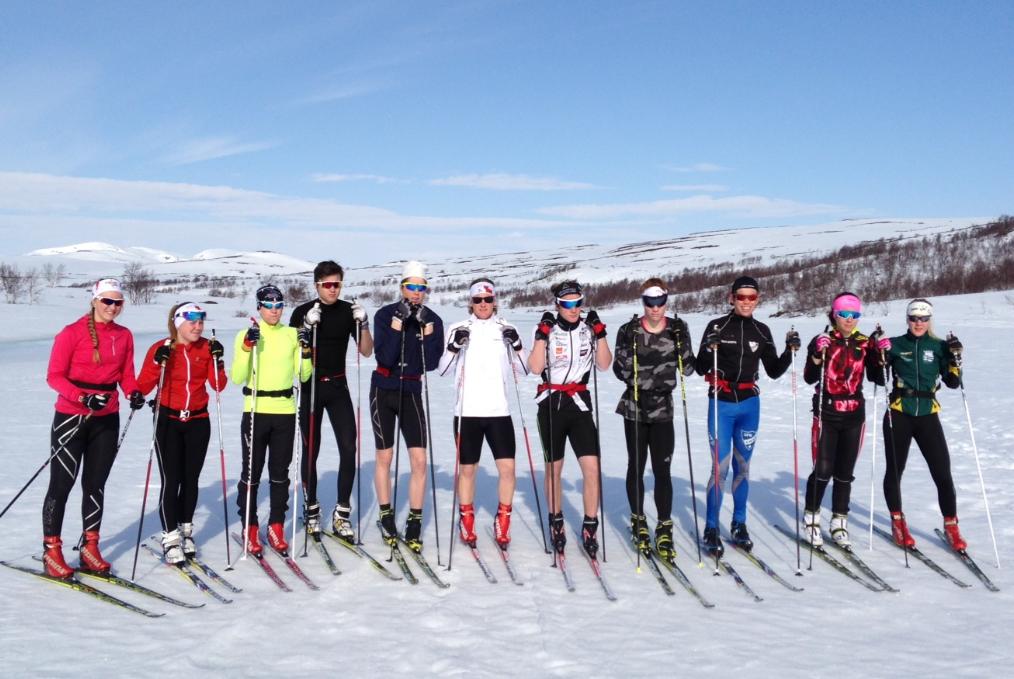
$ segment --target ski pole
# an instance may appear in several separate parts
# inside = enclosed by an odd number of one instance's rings
[[[546,536],[544,523],[545,519],[541,506],[530,442],[522,403],[520,397],[518,375],[514,367],[514,359],[515,353],[505,339],[504,343],[511,366],[519,415],[521,420],[523,435],[529,463],[534,495],[537,507],[539,522],[545,553],[550,553]],[[524,364],[519,357],[518,361],[523,370],[527,374]]]
[[[297,445],[301,443],[301,433],[299,425],[299,416],[301,404],[302,388],[301,378],[303,361],[302,348],[299,347],[300,356],[297,362],[297,369],[295,377],[296,387],[296,411],[294,415],[295,422],[292,459],[290,465],[290,476],[292,476],[292,524],[290,544],[294,547],[296,543],[298,491],[301,475],[298,471],[298,458],[295,452]],[[308,531],[304,530],[304,558],[306,555],[306,535]]]
[[[604,490],[602,480],[601,446],[600,433],[599,412],[597,374],[598,370],[597,361],[597,345],[599,340],[597,338],[593,343],[593,355],[591,368],[594,393],[594,412],[596,448],[597,454],[599,501],[600,513],[602,517],[601,533],[601,541],[602,561],[607,562],[605,543],[606,526],[605,528],[606,515],[604,509]]]
[[[357,322],[356,352],[356,369],[357,391],[356,420],[356,511],[357,518],[356,535],[357,544],[362,544],[361,537],[361,520],[362,516],[361,489],[361,441],[362,437],[361,422],[361,354],[360,350],[362,331],[362,324]],[[313,400],[313,391],[311,391],[311,400]]]
[[[822,435],[822,419],[825,372],[827,353],[826,347],[821,353],[821,365],[818,389],[818,410],[816,420],[814,424],[817,430],[816,441],[811,444],[812,457],[811,478],[813,485],[813,501],[815,505],[817,484],[816,473],[816,466],[821,447]],[[808,570],[812,571],[814,544],[813,536],[809,534],[809,561]],[[819,503],[816,508],[817,522],[819,531],[819,518],[820,508]],[[825,326],[825,333],[829,332],[830,326]]]
[[[797,566],[796,575],[802,577],[801,564],[799,492],[798,436],[797,431],[798,427],[797,418],[797,384],[796,353],[794,349],[791,358],[791,379],[793,426],[793,444],[795,516],[796,546]]]
[[[160,406],[160,400],[168,359],[161,364],[158,386],[155,395],[155,406],[153,414],[153,428],[152,441],[149,452],[149,459],[147,465],[146,477],[138,526],[132,570],[130,580],[134,582],[136,575],[136,570],[143,527],[143,523],[151,474],[152,463],[157,441]],[[163,346],[171,346],[171,341],[166,339]]]
[[[400,427],[401,413],[403,406],[403,394],[404,378],[403,373],[405,365],[405,324],[408,319],[402,320],[402,327],[400,333],[400,362],[398,367],[399,383],[399,389],[398,404],[395,416],[394,439],[395,437],[395,463],[393,497],[391,506],[395,519],[397,519],[397,503],[399,480],[400,450]]]
[[[454,516],[458,500],[459,471],[461,452],[461,429],[462,423],[466,364],[465,359],[467,346],[461,348],[456,360],[460,361],[461,371],[458,392],[458,406],[455,421],[455,466],[453,486],[449,536],[449,549],[447,571],[451,570],[453,551],[455,543],[454,536]]]
[[[306,491],[312,480],[311,495],[317,502],[319,512],[319,500],[317,496],[317,488],[316,457],[314,445],[317,414],[315,398],[316,382],[317,348],[317,336],[318,324],[313,325],[311,344],[312,347],[309,413],[307,448],[307,461],[306,478],[304,482],[304,506],[306,502]],[[304,545],[302,557],[306,557],[308,548],[308,532],[304,517]],[[300,407],[297,407],[297,413],[301,412]],[[293,511],[295,514],[296,508],[294,503]],[[297,379],[301,380],[301,372]],[[323,412],[320,418],[323,419]]]
[[[551,356],[548,336],[545,342],[545,374],[547,393],[548,439],[542,437],[540,432],[540,437],[543,441],[544,458],[546,462],[547,478],[549,493],[547,500],[547,511],[549,515],[549,521],[553,520],[555,506],[560,511],[559,504],[557,500],[556,475],[556,463],[554,459],[553,422],[552,412],[553,406],[553,400]],[[556,568],[558,553],[555,544],[552,553],[553,557],[552,566]]]
[[[682,355],[680,348],[682,344],[679,333],[679,325],[675,326],[677,342],[676,351],[678,374],[680,385],[686,444],[688,456],[688,465],[696,542],[698,559],[698,565],[703,566],[696,495],[696,491],[694,479],[689,428],[688,408],[686,392],[684,369]]]
[[[713,397],[712,401],[713,409],[713,418],[714,440],[713,450],[714,466],[714,491],[716,507],[716,515],[720,507],[721,496],[720,479],[719,441],[718,382],[718,353],[719,345],[713,345],[712,349],[713,357]],[[719,575],[719,562],[720,558],[719,549],[715,549],[715,565],[714,575]],[[713,328],[716,332],[721,331],[716,324]],[[720,541],[717,537],[718,530],[716,525],[716,538]]]
[[[427,371],[425,355],[425,336],[424,329],[421,325],[419,336],[420,344],[420,351],[422,370],[422,378],[425,401],[425,415],[427,430],[427,447],[429,455],[429,460],[434,529],[438,562],[438,566],[443,566],[440,562],[439,533],[435,472],[432,430],[432,422],[429,399]]]
[[[35,472],[13,498],[11,499],[0,513],[1,519],[13,505],[57,455],[64,450],[66,446],[74,437],[80,429],[92,416],[93,412],[90,411],[82,417],[79,415],[80,420],[75,426],[63,435],[58,438],[57,443],[59,444],[46,460]]]
[[[873,550],[874,507],[875,503],[876,450],[877,448],[877,412],[878,386],[875,382],[873,393],[873,423],[871,461],[871,478],[870,497],[869,520],[869,551]]]
[[[994,549],[994,554],[997,568],[1000,569],[1000,563],[996,538],[991,517],[986,490],[979,457],[968,403],[964,387],[961,355],[960,352],[953,354],[959,371],[959,384],[968,427],[981,490],[983,497],[987,521]],[[954,338],[953,333],[949,333],[948,339]]]
[[[225,528],[224,534],[226,545],[227,565],[231,563],[231,551],[229,535],[229,527],[227,501],[227,492],[226,475],[225,454],[222,427],[221,401],[220,392],[221,391],[217,361],[214,368],[215,382],[214,388],[215,392],[216,413],[218,425],[218,438],[220,453],[221,478],[223,498],[223,521]],[[212,339],[217,341],[215,329],[212,329]]]
[[[898,471],[896,446],[894,434],[893,421],[890,392],[888,388],[889,383],[888,366],[886,358],[886,352],[881,348],[881,354],[883,377],[885,388],[886,418],[888,424],[887,429],[890,433],[887,436],[885,430],[885,458],[890,458],[895,487],[900,499],[900,477]],[[910,567],[908,554],[909,548],[903,545],[906,569]],[[886,444],[890,440],[890,449]],[[876,329],[880,329],[879,323]]]
[[[637,333],[633,330],[631,337],[633,376],[634,433],[635,469],[638,479],[637,485],[638,491],[638,497],[637,501],[639,518],[644,516],[644,493],[643,470],[641,463],[641,452],[639,444],[639,368],[637,350]],[[641,573],[641,550],[638,546],[637,555],[636,572]],[[639,322],[636,313],[630,323]],[[636,541],[640,539],[636,533],[632,538]]]
[[[252,492],[252,473],[255,439],[255,419],[257,400],[257,349],[258,343],[254,343],[251,349],[251,400],[247,463],[247,484],[243,531],[244,539],[241,560],[245,560],[248,554],[249,540],[248,535],[250,527]],[[250,319],[256,324],[256,319]]]

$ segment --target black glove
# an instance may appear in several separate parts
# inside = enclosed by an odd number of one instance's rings
[[[516,329],[512,326],[506,326],[502,328],[502,334],[504,341],[508,343],[514,351],[520,351],[522,348],[522,343],[519,335]]]
[[[421,327],[427,323],[428,312],[424,306],[420,304],[411,304],[412,313]]]
[[[310,327],[303,326],[297,330],[297,338],[299,343],[302,348],[306,349],[311,346],[312,338],[312,331]]]
[[[453,353],[457,353],[467,344],[470,334],[469,328],[462,326],[455,329],[451,336],[449,343],[448,341],[447,349]]]
[[[252,325],[247,331],[244,338],[244,343],[248,348],[256,345],[260,338],[260,332],[259,325]]]
[[[110,394],[106,393],[91,393],[85,395],[81,401],[84,406],[90,410],[95,411],[101,410],[106,407],[110,398]]]
[[[714,347],[720,344],[721,337],[720,332],[717,328],[712,328],[706,334],[703,341],[704,345]]]
[[[786,333],[786,348],[793,351],[800,349],[801,345],[801,339],[799,334],[796,330],[791,330]]]
[[[218,359],[222,359],[224,355],[224,347],[218,340],[213,338],[209,343],[209,348],[210,354],[213,358]]]
[[[548,340],[549,335],[556,323],[556,318],[552,312],[548,311],[544,313],[537,326],[535,336],[536,340]]]
[[[883,337],[885,333],[881,326],[878,325],[875,331],[868,336],[870,340],[875,346],[879,341]]]
[[[960,356],[963,349],[963,345],[955,335],[949,334],[946,340],[946,344],[948,349],[953,356]]]
[[[135,390],[129,394],[129,401],[130,409],[135,411],[141,409],[145,404],[145,397],[139,390]]]
[[[170,357],[171,347],[166,344],[162,344],[155,351],[153,357],[154,362],[160,365],[166,363]]]
[[[590,326],[596,338],[603,339],[606,337],[606,325],[601,320],[596,310],[590,310],[585,319],[586,323]]]

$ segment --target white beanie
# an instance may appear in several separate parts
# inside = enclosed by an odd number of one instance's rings
[[[420,278],[426,281],[426,267],[423,263],[413,260],[406,263],[403,269],[402,278],[403,281],[409,278]]]
[[[111,278],[106,278],[96,282],[93,287],[93,299],[99,298],[104,294],[110,292],[114,292],[122,294],[122,289],[118,280]]]
[[[928,300],[920,298],[912,300],[908,305],[906,311],[906,315],[911,316],[933,316],[933,306]]]

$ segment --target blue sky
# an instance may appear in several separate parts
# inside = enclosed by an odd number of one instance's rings
[[[1014,3],[612,2],[116,3],[26,2],[0,4],[0,255],[90,240],[163,248],[185,256],[206,248],[272,249],[313,260],[324,253],[352,265],[406,258],[641,240],[719,227],[826,222],[849,217],[989,217],[1014,210],[1014,49],[1009,45]]]

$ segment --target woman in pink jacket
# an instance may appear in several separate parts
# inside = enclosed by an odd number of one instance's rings
[[[80,553],[81,569],[106,573],[111,565],[103,559],[98,546],[104,499],[104,486],[116,455],[119,424],[117,385],[127,397],[133,410],[144,406],[144,398],[138,388],[133,363],[133,338],[130,330],[114,322],[123,309],[124,299],[120,284],[114,279],[102,279],[93,286],[90,311],[62,330],[55,338],[48,367],[47,382],[58,394],[51,434],[50,481],[43,507],[44,563],[47,574],[61,578],[71,577],[74,572],[63,559],[61,535],[65,506],[79,471],[81,471],[83,543]]]

